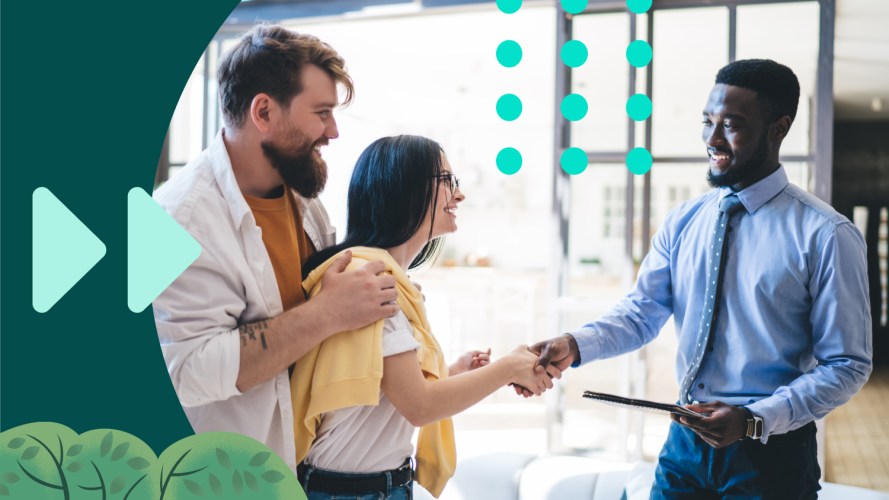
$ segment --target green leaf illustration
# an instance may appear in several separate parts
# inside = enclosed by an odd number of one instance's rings
[[[108,454],[111,448],[113,443],[113,438],[112,433],[110,430],[103,439],[100,446],[100,456],[103,457]]]
[[[266,481],[270,483],[275,483],[280,481],[286,477],[280,472],[274,470],[270,470],[262,474],[261,477]]]
[[[110,494],[115,494],[123,489],[126,483],[126,478],[123,476],[119,476],[112,481],[110,487]]]
[[[192,480],[184,479],[184,483],[187,489],[192,493],[197,496],[203,496],[204,492],[200,485]]]
[[[83,468],[83,463],[81,462],[71,462],[66,468],[68,471],[73,472],[77,472]]]
[[[222,496],[223,492],[222,485],[219,479],[213,474],[210,472],[208,477],[210,489],[218,496]]]
[[[13,439],[9,442],[7,446],[11,449],[17,449],[21,447],[25,442],[25,438],[18,437]]]
[[[140,457],[135,457],[127,461],[127,464],[132,468],[138,470],[144,469],[150,465],[148,461]]]
[[[260,452],[253,456],[249,464],[251,466],[256,467],[264,464],[268,459],[271,453],[267,452]]]
[[[27,460],[31,459],[35,456],[36,456],[40,449],[38,446],[33,446],[28,448],[24,451],[22,455],[22,459]]]
[[[124,442],[116,447],[111,456],[111,461],[116,461],[123,457],[126,453],[129,447],[129,442]]]
[[[236,469],[233,474],[232,480],[232,484],[233,488],[238,495],[242,494],[243,488],[243,483],[241,475]]]
[[[18,475],[12,472],[7,472],[2,475],[2,478],[4,482],[11,484],[13,484],[19,481],[20,479]]]
[[[244,471],[244,478],[245,482],[249,488],[255,492],[259,493],[259,486],[258,482],[253,474],[248,471]]]
[[[216,448],[216,453],[217,459],[220,465],[221,465],[225,468],[230,470],[232,467],[231,461],[229,456],[224,450],[220,448]]]
[[[68,450],[67,453],[68,456],[75,456],[79,454],[83,450],[83,446],[79,444],[71,446]]]
[[[10,492],[6,486],[2,484],[0,484],[0,495],[5,496],[9,496],[10,494]]]

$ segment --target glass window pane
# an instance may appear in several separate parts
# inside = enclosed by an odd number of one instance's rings
[[[203,147],[202,138],[204,77],[203,73],[205,57],[201,57],[194,69],[181,95],[170,123],[169,156],[171,164],[184,164],[199,154]]]
[[[788,135],[782,143],[781,153],[785,155],[808,155],[811,147],[810,133],[813,129],[811,121],[815,103],[817,64],[819,41],[819,4],[810,2],[741,6],[737,8],[737,59],[758,58],[772,59],[791,68],[800,80],[801,93],[798,112]],[[781,34],[778,39],[770,34]]]
[[[728,62],[728,11],[724,6],[711,8],[685,9],[657,11],[654,16],[653,71],[652,152],[654,156],[704,156],[704,147],[701,141],[701,113],[713,84],[717,71]]]
[[[626,13],[579,15],[574,18],[573,38],[584,43],[590,52],[586,64],[572,70],[572,92],[582,95],[590,106],[585,119],[572,123],[572,145],[590,151],[625,151],[627,147],[627,128],[628,120],[625,107],[628,94],[629,67],[625,55],[626,48],[629,38],[629,20]]]

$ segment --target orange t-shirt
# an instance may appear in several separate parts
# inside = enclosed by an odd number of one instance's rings
[[[301,266],[316,250],[305,232],[298,204],[293,194],[288,188],[281,197],[267,199],[244,195],[247,202],[262,232],[263,241],[271,260],[280,292],[284,311],[303,303],[306,299],[302,286]]]

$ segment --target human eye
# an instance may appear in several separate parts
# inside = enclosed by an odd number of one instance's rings
[[[329,110],[322,110],[316,113],[322,118],[325,119],[331,116],[331,111]]]

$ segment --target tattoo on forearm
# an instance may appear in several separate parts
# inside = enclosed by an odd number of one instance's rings
[[[262,349],[267,351],[268,347],[264,333],[269,329],[269,320],[261,320],[256,322],[242,325],[239,328],[242,347],[246,347],[249,341],[256,341],[258,335],[261,342]]]

